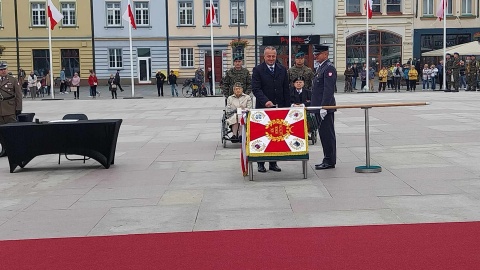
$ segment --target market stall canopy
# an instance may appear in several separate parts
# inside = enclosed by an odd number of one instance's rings
[[[449,53],[453,55],[453,53],[457,52],[461,55],[480,55],[480,42],[478,41],[473,41],[471,42],[462,44],[449,47],[446,48],[446,53]],[[443,52],[443,48],[441,49],[440,49],[428,52],[422,54],[422,57],[433,56],[443,56],[444,51]]]

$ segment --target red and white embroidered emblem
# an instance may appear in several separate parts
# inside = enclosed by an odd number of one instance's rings
[[[330,77],[334,74],[331,72],[329,72],[328,75]]]

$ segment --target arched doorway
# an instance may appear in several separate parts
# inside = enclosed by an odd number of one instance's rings
[[[370,60],[369,64],[378,71],[383,66],[390,66],[398,62],[401,62],[402,56],[402,37],[392,32],[372,30],[369,33],[369,56]],[[346,39],[346,62],[347,66],[357,63],[361,64],[365,63],[366,53],[366,31],[352,35]]]

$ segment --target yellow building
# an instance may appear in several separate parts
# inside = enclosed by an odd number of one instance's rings
[[[16,75],[19,68],[23,68],[27,74],[33,70],[38,75],[42,76],[49,69],[48,20],[46,0],[17,0],[0,0],[0,51],[0,61],[7,61],[11,71]],[[52,56],[54,77],[58,77],[61,68],[65,66],[65,75],[70,78],[74,72],[78,72],[82,78],[87,78],[89,74],[88,70],[93,68],[92,49],[92,31],[90,5],[90,0],[51,0],[57,9],[64,15],[63,21],[59,22],[52,32]],[[14,15],[17,10],[17,17]]]

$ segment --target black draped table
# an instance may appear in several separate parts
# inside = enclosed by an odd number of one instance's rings
[[[23,169],[34,157],[47,154],[72,154],[86,156],[91,158],[101,163],[107,170],[114,162],[115,152],[119,132],[122,121],[121,119],[104,119],[100,120],[86,120],[62,122],[38,123],[13,123],[0,126],[0,140],[7,151],[11,174],[19,166]]]

